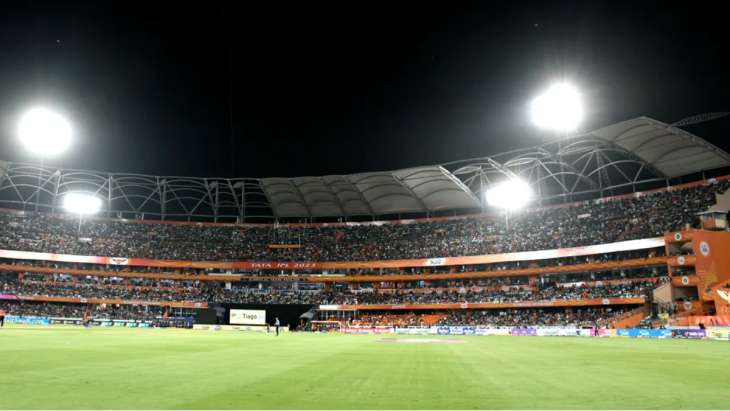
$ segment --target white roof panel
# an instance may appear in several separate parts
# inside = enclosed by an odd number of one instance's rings
[[[708,142],[682,129],[645,117],[640,117],[611,125],[592,132],[590,134],[610,142],[635,155],[653,167],[667,177],[671,178],[722,167],[730,166],[730,156],[722,150]]]

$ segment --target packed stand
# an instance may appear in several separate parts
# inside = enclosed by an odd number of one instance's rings
[[[681,229],[684,225],[694,223],[696,214],[714,204],[716,193],[724,192],[730,184],[724,180],[711,185],[651,193],[636,197],[533,210],[511,216],[508,229],[503,218],[470,218],[409,224],[357,225],[339,227],[241,226],[217,226],[198,224],[165,224],[95,220],[87,220],[81,224],[75,219],[30,212],[26,216],[9,213],[0,213],[0,249],[86,255],[192,260],[315,261],[372,260],[473,255],[561,248],[660,236],[669,230]],[[295,249],[270,249],[270,244],[296,244],[302,247]]]
[[[144,320],[152,320],[164,315],[164,308],[156,306],[114,305],[96,305],[42,302],[24,302],[18,301],[6,302],[0,301],[0,310],[6,311],[7,315],[20,316],[52,317],[57,318],[82,318],[87,309],[91,311],[93,318],[103,319]]]

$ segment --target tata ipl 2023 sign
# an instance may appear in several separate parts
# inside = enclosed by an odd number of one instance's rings
[[[266,310],[252,310],[234,309],[230,309],[230,324],[249,325],[266,325]]]

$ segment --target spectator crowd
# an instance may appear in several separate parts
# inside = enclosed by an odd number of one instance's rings
[[[644,194],[628,198],[586,202],[558,207],[530,210],[510,216],[509,228],[502,217],[480,217],[402,224],[327,226],[316,225],[302,226],[273,225],[262,226],[185,224],[167,224],[113,220],[88,220],[80,224],[75,218],[39,213],[16,214],[0,213],[0,249],[31,251],[68,254],[189,260],[314,261],[373,260],[471,255],[561,248],[659,236],[694,222],[697,213],[714,204],[716,193],[724,192],[730,184],[724,180],[710,185]],[[296,244],[298,248],[269,248],[273,244]]]
[[[445,325],[486,326],[505,327],[547,326],[606,327],[611,327],[614,319],[634,308],[622,308],[608,307],[604,308],[549,309],[517,309],[495,310],[457,310],[449,312],[439,323]]]
[[[358,326],[417,327],[430,326],[475,326],[498,327],[519,327],[538,326],[611,327],[616,319],[633,310],[633,307],[626,308],[620,307],[606,307],[592,308],[525,308],[478,310],[474,309],[428,312],[413,312],[397,313],[391,312],[367,311],[360,313],[356,319],[352,320],[347,324]]]
[[[600,285],[569,285],[550,284],[534,289],[519,287],[454,289],[450,288],[431,288],[423,290],[406,289],[388,290],[380,292],[370,289],[366,291],[350,290],[297,290],[289,288],[258,288],[236,287],[227,288],[216,282],[195,287],[164,287],[128,286],[87,283],[57,283],[13,278],[11,274],[1,277],[0,293],[4,294],[36,297],[40,296],[80,298],[115,299],[155,302],[168,302],[173,301],[254,304],[391,304],[478,303],[510,303],[528,301],[550,301],[607,298],[630,298],[643,296],[656,285],[651,281]]]
[[[14,214],[0,211],[0,249],[86,255],[192,260],[311,261],[373,260],[471,255],[571,247],[658,236],[694,222],[695,214],[714,204],[715,194],[727,190],[727,180],[706,186],[639,195],[628,198],[532,210],[511,216],[508,229],[503,218],[480,217],[402,224],[330,226],[259,226],[149,223],[112,220],[88,220],[80,224],[77,219],[41,213]],[[478,279],[401,282],[394,286],[384,282],[372,284],[370,288],[322,288],[317,284],[293,289],[291,281],[282,285],[245,282],[226,286],[222,282],[68,274],[0,272],[0,296],[64,297],[132,300],[162,303],[174,301],[244,304],[378,304],[491,303],[545,302],[567,300],[645,297],[667,273],[661,268],[651,267],[618,271],[614,270],[545,275],[534,285],[525,277],[509,276]],[[442,324],[487,325],[565,325],[605,323],[623,310],[608,308],[586,308],[570,310],[526,309],[498,310],[458,310],[443,315]],[[395,269],[386,273],[426,273],[504,270],[612,261],[618,259],[651,257],[662,251],[657,249],[538,261],[500,263],[469,266]],[[0,301],[0,309],[27,315],[79,317],[87,305],[13,301]],[[147,319],[162,314],[162,306],[125,305],[93,306],[102,317]],[[421,313],[397,318],[373,314],[370,319],[375,322],[397,321],[402,325],[422,324]],[[163,272],[165,268],[93,266],[101,270]],[[6,263],[81,268],[72,264],[2,260]],[[295,243],[301,247],[277,249],[269,245]],[[206,274],[203,270],[181,270],[177,274]],[[359,270],[346,270],[343,274],[373,274]]]
[[[51,302],[0,301],[0,310],[4,310],[8,315],[50,317],[71,318],[82,318],[87,309],[91,309],[93,317],[98,319],[147,320],[151,320],[162,316],[165,308],[158,306],[122,305],[97,305],[91,306],[84,304],[55,303]]]

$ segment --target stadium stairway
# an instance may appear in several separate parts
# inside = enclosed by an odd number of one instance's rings
[[[620,316],[614,321],[613,326],[615,328],[630,328],[638,326],[641,321],[642,320],[651,314],[651,307],[648,303],[644,305],[626,313]]]

